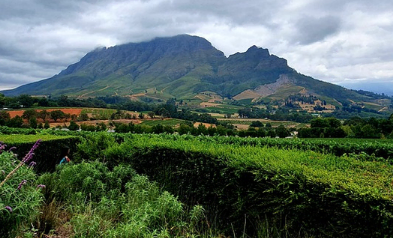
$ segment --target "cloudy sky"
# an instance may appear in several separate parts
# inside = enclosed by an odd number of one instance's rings
[[[387,91],[393,87],[393,15],[393,1],[389,0],[372,1],[366,0],[264,0],[136,0],[0,0],[0,90],[11,88],[50,77],[58,73],[69,65],[76,62],[88,52],[98,47],[149,40],[158,36],[171,36],[185,33],[204,37],[228,56],[237,52],[243,52],[253,45],[269,49],[271,53],[287,59],[289,65],[301,73],[326,81],[354,88],[360,88]]]

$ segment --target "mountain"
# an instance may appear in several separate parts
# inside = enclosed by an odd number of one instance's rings
[[[82,98],[114,95],[127,96],[135,99],[139,98],[164,99],[175,97],[179,99],[191,99],[203,95],[213,95],[213,98],[231,98],[235,100],[247,100],[255,102],[263,100],[287,100],[291,95],[312,96],[337,106],[349,103],[373,103],[380,106],[379,99],[350,90],[303,75],[289,67],[286,60],[271,54],[265,49],[253,46],[243,53],[237,53],[227,57],[220,51],[213,47],[211,43],[201,37],[186,35],[180,35],[172,37],[157,38],[147,42],[126,44],[107,48],[97,49],[87,54],[77,63],[71,65],[57,75],[41,81],[24,85],[12,90],[2,91],[7,96],[23,94],[38,95],[51,95],[55,96],[64,95]]]

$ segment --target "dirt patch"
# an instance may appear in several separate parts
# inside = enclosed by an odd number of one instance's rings
[[[220,104],[208,102],[203,102],[199,104],[203,107],[215,107],[220,106]]]
[[[252,99],[261,97],[262,96],[253,90],[248,89],[233,97],[236,100],[248,99]]]
[[[214,124],[206,123],[196,122],[195,124],[194,122],[194,127],[196,127],[196,128],[201,124],[202,124],[207,128],[211,127],[215,128],[217,126]]]
[[[236,127],[234,128],[237,128],[239,130],[247,130],[249,127],[249,125],[241,124],[234,124],[232,125]]]
[[[74,114],[78,116],[81,114],[82,109],[73,108],[61,109],[63,108],[59,108],[57,109],[46,109],[47,112],[55,111],[56,110],[60,110],[67,114],[73,115]],[[15,117],[16,116],[22,116],[25,110],[14,110],[12,111],[8,111],[8,114],[9,112],[11,118]],[[38,112],[43,111],[41,110],[35,110]]]

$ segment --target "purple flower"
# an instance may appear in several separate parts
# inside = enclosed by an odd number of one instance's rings
[[[39,141],[38,139],[30,150],[26,155],[22,161],[22,162],[26,164],[27,163],[30,161],[34,154],[33,151],[34,153],[34,151],[39,145],[42,140],[40,138]]]
[[[4,151],[7,145],[5,144],[1,144],[0,147],[0,154]]]
[[[17,189],[20,190],[24,184],[25,185],[27,182],[27,180],[21,180],[23,181],[19,184]]]
[[[46,186],[42,184],[40,184],[36,186],[38,187],[36,188],[45,188]]]
[[[36,164],[37,163],[33,161],[31,162],[30,163],[28,167],[34,167]]]
[[[7,151],[10,152],[11,152],[11,151],[16,149],[16,147],[12,147]]]
[[[13,211],[11,207],[9,206],[5,206],[5,210],[6,209],[10,212],[12,213]]]

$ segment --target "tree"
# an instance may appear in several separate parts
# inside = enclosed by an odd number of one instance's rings
[[[89,120],[89,117],[87,113],[81,113],[78,120],[82,121],[86,121]]]
[[[103,122],[101,122],[96,125],[96,130],[99,131],[106,131],[107,129],[107,127],[105,123]]]
[[[362,138],[380,138],[380,135],[372,125],[368,124],[367,124],[361,128],[362,136]]]
[[[13,127],[22,127],[23,123],[23,121],[22,117],[21,117],[17,115],[18,116],[14,116],[16,117],[10,119],[8,122],[7,124],[6,122],[6,126]]]
[[[65,115],[63,111],[59,110],[53,110],[55,111],[51,111],[50,114],[51,118],[56,122],[59,118],[60,119],[64,118],[64,114]]]
[[[68,112],[67,114],[64,114],[65,121],[67,122],[68,120],[69,118],[70,120],[71,116]]]
[[[329,122],[329,126],[335,128],[340,128],[342,124],[341,124],[340,120],[337,119],[333,117],[329,117],[331,118],[327,118],[325,119]]]
[[[41,98],[39,99],[38,100],[38,106],[47,107],[49,106],[49,102],[47,98]]]
[[[323,118],[315,118],[310,121],[311,127],[312,128],[317,128],[315,127],[323,128],[331,126],[329,125],[329,121],[327,119]]]
[[[24,105],[22,106],[28,108],[30,107],[34,104],[34,100],[31,96],[26,94],[24,94],[20,95],[17,99],[18,100],[20,105]]]
[[[75,121],[71,121],[69,126],[68,127],[69,130],[74,131],[78,130],[80,128],[78,124],[77,125]]]
[[[180,124],[179,129],[178,127],[178,132],[180,135],[187,134],[190,132],[191,128],[189,125],[184,124]]]
[[[227,135],[227,130],[224,126],[220,125],[218,125],[216,129],[216,133],[221,136],[223,136]]]
[[[154,118],[155,114],[155,113],[151,111],[152,112],[148,112],[148,116],[152,119]]]
[[[156,114],[160,115],[164,118],[166,118],[170,117],[170,113],[166,108],[162,107],[160,108],[159,108]]]
[[[281,137],[279,138],[284,138],[290,135],[290,134],[289,130],[282,125],[281,125],[276,128],[276,132],[277,136]]]
[[[166,126],[164,126],[164,132],[169,134],[173,134],[174,132],[174,131],[173,127],[172,127],[168,125]]]
[[[262,122],[258,121],[252,121],[251,125],[249,126],[252,127],[263,127],[264,126]]]
[[[29,110],[25,110],[23,113],[22,118],[27,119],[29,121],[30,119],[34,117],[35,118],[36,118],[37,114],[36,110],[32,109],[28,109]]]
[[[0,110],[0,125],[5,125],[10,119],[10,114],[7,112],[3,110]]]
[[[61,95],[59,99],[56,101],[58,101],[58,105],[60,106],[67,107],[65,106],[70,106],[70,102],[68,98],[68,96],[62,95]]]
[[[43,120],[44,121],[46,120],[50,113],[45,110],[42,110],[37,113],[37,118],[39,118]]]
[[[6,101],[6,97],[4,96],[5,95],[0,93],[0,106],[3,107],[5,105]]]
[[[144,114],[141,112],[138,117],[141,119],[145,118],[144,117]]]
[[[30,127],[35,129],[36,127],[37,129],[37,121],[36,117],[32,117],[29,119],[29,123]]]
[[[273,129],[269,130],[268,129],[267,135],[268,137],[275,138],[276,136],[275,130]]]
[[[207,135],[208,133],[208,131],[205,125],[201,123],[200,123],[197,129],[197,134],[200,135]]]
[[[158,125],[154,125],[152,128],[153,133],[158,134],[163,133],[164,131],[164,127],[160,124],[156,124]]]

